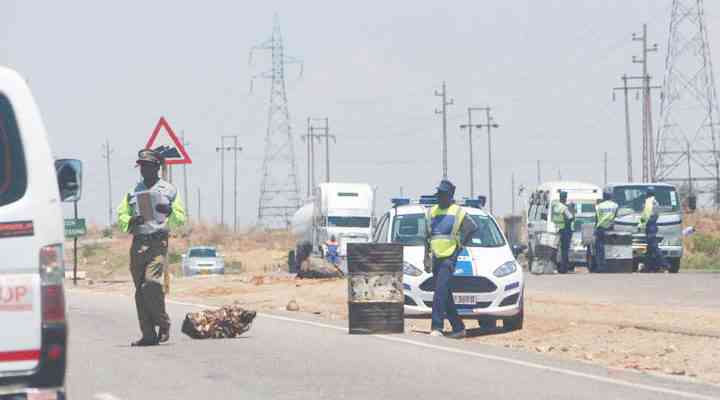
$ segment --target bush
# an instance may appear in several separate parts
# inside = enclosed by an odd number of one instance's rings
[[[702,233],[696,233],[692,238],[691,242],[692,248],[694,253],[698,253],[709,256],[716,256],[720,251],[720,237],[712,236],[708,234]]]
[[[720,257],[708,255],[704,253],[693,253],[691,254],[687,254],[682,258],[681,265],[681,270],[720,270]]]
[[[108,250],[106,246],[99,243],[91,243],[89,244],[85,244],[80,248],[81,254],[80,252],[81,257],[86,258],[90,258],[96,255],[100,251]]]

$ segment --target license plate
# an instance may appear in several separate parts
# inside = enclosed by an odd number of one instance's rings
[[[455,304],[466,305],[475,305],[477,302],[476,296],[468,295],[454,295],[453,297]]]
[[[200,270],[199,273],[201,275],[209,275],[210,273],[210,271],[208,270]]]

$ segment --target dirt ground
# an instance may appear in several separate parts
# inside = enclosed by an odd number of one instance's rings
[[[496,329],[481,330],[475,321],[466,321],[470,340],[522,351],[542,353],[548,356],[577,360],[609,367],[676,376],[720,385],[720,310],[708,308],[641,306],[615,303],[595,298],[538,291],[527,287],[525,325],[523,330],[510,333],[503,332],[500,322]],[[345,279],[301,280],[281,270],[286,260],[286,252],[261,237],[242,239],[222,250],[226,258],[228,275],[185,278],[177,276],[179,254],[189,245],[190,240],[177,239],[172,246],[176,256],[171,269],[174,273],[170,295],[174,299],[212,305],[220,305],[237,301],[248,308],[263,311],[285,310],[289,302],[296,301],[300,311],[332,320],[347,319],[347,283]],[[127,264],[128,238],[109,240],[88,242],[84,247],[95,249],[81,253],[80,269],[86,271],[88,279],[80,282],[80,290],[95,290],[132,294]],[[421,335],[429,332],[429,319],[406,319],[406,332]]]

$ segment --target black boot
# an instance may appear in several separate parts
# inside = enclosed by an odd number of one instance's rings
[[[159,331],[158,339],[158,343],[164,343],[168,342],[170,336],[169,327],[167,328],[160,328]]]
[[[159,342],[157,337],[153,338],[146,338],[144,337],[140,339],[131,343],[132,348],[133,347],[144,347],[157,345]]]

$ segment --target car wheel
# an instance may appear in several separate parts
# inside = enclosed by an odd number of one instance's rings
[[[639,270],[639,265],[640,265],[639,261],[634,259],[633,261],[632,270],[633,273],[637,273]]]
[[[527,256],[528,267],[528,271],[532,271],[533,260],[534,258],[534,254],[532,250],[532,247],[529,243],[528,247]]]
[[[479,318],[478,321],[479,327],[483,330],[488,331],[493,330],[497,328],[497,321],[496,319],[488,318]]]
[[[520,311],[517,315],[503,319],[503,329],[507,332],[509,332],[523,329],[524,317],[524,292],[521,296],[520,305]]]
[[[674,260],[670,260],[670,264],[669,271],[671,273],[678,273],[680,269],[680,264],[681,260],[679,259],[672,259]]]

